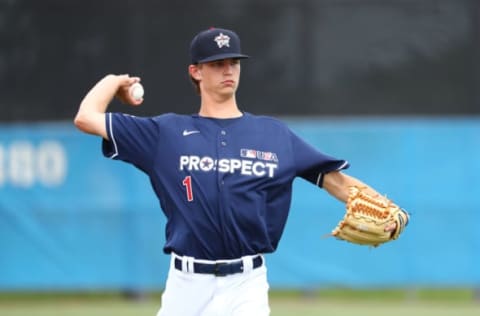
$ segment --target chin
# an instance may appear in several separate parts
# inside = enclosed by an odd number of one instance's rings
[[[236,87],[232,86],[225,86],[220,89],[220,93],[223,94],[235,94],[236,90],[237,90]]]

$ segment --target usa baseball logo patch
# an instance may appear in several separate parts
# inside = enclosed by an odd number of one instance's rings
[[[271,152],[267,152],[251,149],[241,149],[240,152],[240,156],[244,158],[252,158],[261,160],[266,161],[271,161],[278,162],[278,158],[276,154],[276,153]]]

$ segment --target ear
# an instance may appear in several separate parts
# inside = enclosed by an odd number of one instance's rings
[[[189,66],[189,72],[190,76],[196,80],[201,80],[202,76],[201,71],[199,65],[193,65],[193,64]]]

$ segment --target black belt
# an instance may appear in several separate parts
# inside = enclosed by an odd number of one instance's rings
[[[224,276],[238,273],[242,273],[244,268],[243,265],[243,260],[238,260],[240,261],[228,262],[208,263],[204,263],[194,262],[194,273],[207,274],[212,274],[216,276]],[[259,255],[253,258],[253,269],[260,267],[263,263],[263,259],[261,255]],[[174,264],[176,269],[182,271],[182,259],[175,257]]]

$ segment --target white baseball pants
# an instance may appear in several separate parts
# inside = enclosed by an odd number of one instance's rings
[[[188,271],[188,263],[184,262],[182,272],[174,267],[174,260],[176,255],[172,253],[170,268],[165,289],[162,295],[162,304],[157,316],[268,316],[270,312],[268,297],[269,286],[267,279],[267,271],[263,257],[264,265],[252,270],[252,258],[248,256],[243,258],[244,264],[244,272],[223,276],[217,276],[210,274],[201,274]]]

